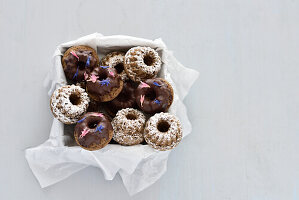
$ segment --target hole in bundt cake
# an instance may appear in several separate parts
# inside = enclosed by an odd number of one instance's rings
[[[97,121],[92,121],[88,123],[88,126],[91,130],[92,129],[96,128],[99,122]]]
[[[107,78],[107,74],[106,73],[102,73],[100,74],[99,75],[99,81],[105,80]]]
[[[150,89],[146,92],[145,97],[146,98],[150,100],[154,100],[156,97],[156,92],[155,94],[154,90]]]
[[[113,67],[116,69],[116,70],[119,75],[122,71],[123,73],[124,67],[123,63],[118,63],[118,64]]]
[[[143,59],[145,64],[149,66],[151,66],[154,62],[154,58],[150,55],[145,55]]]
[[[81,61],[79,61],[78,64],[79,69],[81,70],[85,69],[85,67],[86,63]]]
[[[160,121],[157,125],[157,129],[161,132],[167,132],[168,131],[170,126],[168,122],[166,121]]]
[[[74,105],[79,105],[81,102],[80,98],[80,94],[76,93],[72,93],[69,98],[70,102]]]
[[[136,115],[130,113],[126,115],[126,118],[130,120],[136,120],[137,119]]]

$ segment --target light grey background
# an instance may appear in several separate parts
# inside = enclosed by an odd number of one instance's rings
[[[95,199],[113,199],[176,200],[180,199],[219,200],[299,200],[298,149],[299,137],[299,0],[175,0],[77,1],[73,0],[63,1],[54,0],[50,1],[6,1],[0,0],[0,28],[1,82],[0,125],[1,129],[0,148],[0,199],[37,199],[70,199],[74,200]],[[52,67],[51,58],[56,45],[94,32],[100,32],[105,35],[122,34],[153,39],[161,37],[184,65],[200,71],[201,75],[185,101],[194,131],[171,153],[166,174],[151,187],[133,197],[129,197],[118,175],[113,181],[105,181],[100,170],[90,167],[53,186],[41,190],[24,157],[24,149],[44,142],[48,136],[52,119],[48,104],[49,100],[42,83],[48,70]]]

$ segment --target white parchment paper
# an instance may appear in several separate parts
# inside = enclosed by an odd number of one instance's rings
[[[166,172],[168,155],[172,151],[167,151],[163,152],[155,150],[147,145],[123,146],[115,144],[109,144],[102,149],[95,151],[88,151],[83,149],[78,146],[68,146],[66,145],[72,138],[70,134],[66,134],[66,130],[61,122],[54,118],[52,124],[49,139],[41,145],[26,150],[25,155],[30,167],[40,184],[42,188],[56,183],[66,178],[76,172],[89,166],[93,166],[101,169],[106,180],[112,180],[118,171],[129,194],[132,195],[145,189],[156,181]],[[112,36],[104,36],[99,33],[94,33],[70,42],[64,43],[58,46],[54,54],[53,59],[54,64],[47,76],[44,85],[48,90],[49,97],[55,89],[63,85],[67,84],[61,63],[61,58],[66,49],[75,45],[87,45],[96,49],[100,59],[106,54],[115,50],[127,50],[132,47],[137,46],[148,46],[157,50],[162,59],[162,68],[158,76],[164,78],[172,84],[174,91],[174,101],[169,112],[176,115],[181,121],[183,129],[183,137],[187,136],[192,130],[191,124],[188,118],[185,105],[183,104],[183,100],[188,93],[190,88],[200,74],[196,71],[185,67],[176,60],[171,51],[169,51],[161,39],[151,40],[127,36],[118,35]],[[183,140],[180,145],[184,145]]]

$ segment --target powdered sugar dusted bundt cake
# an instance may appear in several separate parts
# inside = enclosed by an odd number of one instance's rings
[[[161,63],[162,65],[161,59],[158,54],[155,50],[149,47],[143,47],[137,46],[139,47],[134,47],[128,50],[128,51],[125,56],[125,70],[130,79],[137,82],[143,80],[153,78],[157,75],[161,68]]]
[[[180,122],[174,115],[167,113],[165,113],[161,112],[156,114],[149,119],[146,124],[144,132],[144,136],[145,140],[149,145],[158,150],[163,151],[172,149],[178,145],[182,138],[182,130]]]
[[[135,109],[131,108],[127,108],[121,110],[117,112],[116,117],[112,120],[112,124],[114,132],[113,139],[120,144],[125,145],[133,145],[141,143],[144,140],[143,135],[144,128],[145,124],[145,117],[143,113]]]
[[[50,102],[50,104],[51,110],[54,116],[55,117],[60,121],[65,124],[72,124],[76,123],[79,119],[87,110],[90,100],[87,93],[86,93],[84,89],[78,86],[72,85],[67,85],[59,88],[55,90],[51,97]]]

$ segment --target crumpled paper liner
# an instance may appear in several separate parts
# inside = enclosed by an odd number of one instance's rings
[[[97,167],[101,169],[106,180],[112,180],[118,171],[128,192],[131,195],[138,193],[148,187],[155,182],[166,172],[168,155],[172,151],[158,151],[147,145],[123,146],[116,144],[109,144],[102,149],[95,151],[88,151],[83,149],[78,146],[64,146],[72,139],[71,135],[65,134],[64,124],[54,118],[51,129],[49,139],[41,145],[26,150],[25,155],[30,167],[40,184],[42,188],[52,185],[89,166]],[[66,49],[75,45],[87,45],[97,50],[100,59],[106,54],[115,50],[127,50],[134,46],[148,46],[157,50],[162,59],[163,64],[158,76],[164,78],[172,84],[174,91],[174,100],[169,112],[175,115],[180,119],[183,129],[183,138],[191,133],[192,127],[187,115],[186,108],[183,101],[192,85],[198,77],[199,73],[196,71],[185,67],[175,59],[171,51],[169,51],[161,39],[151,40],[121,35],[109,36],[104,36],[99,33],[94,33],[70,42],[64,43],[58,46],[54,54],[53,59],[54,65],[48,74],[45,80],[44,85],[48,90],[49,97],[55,89],[67,83],[61,64],[61,58]]]

